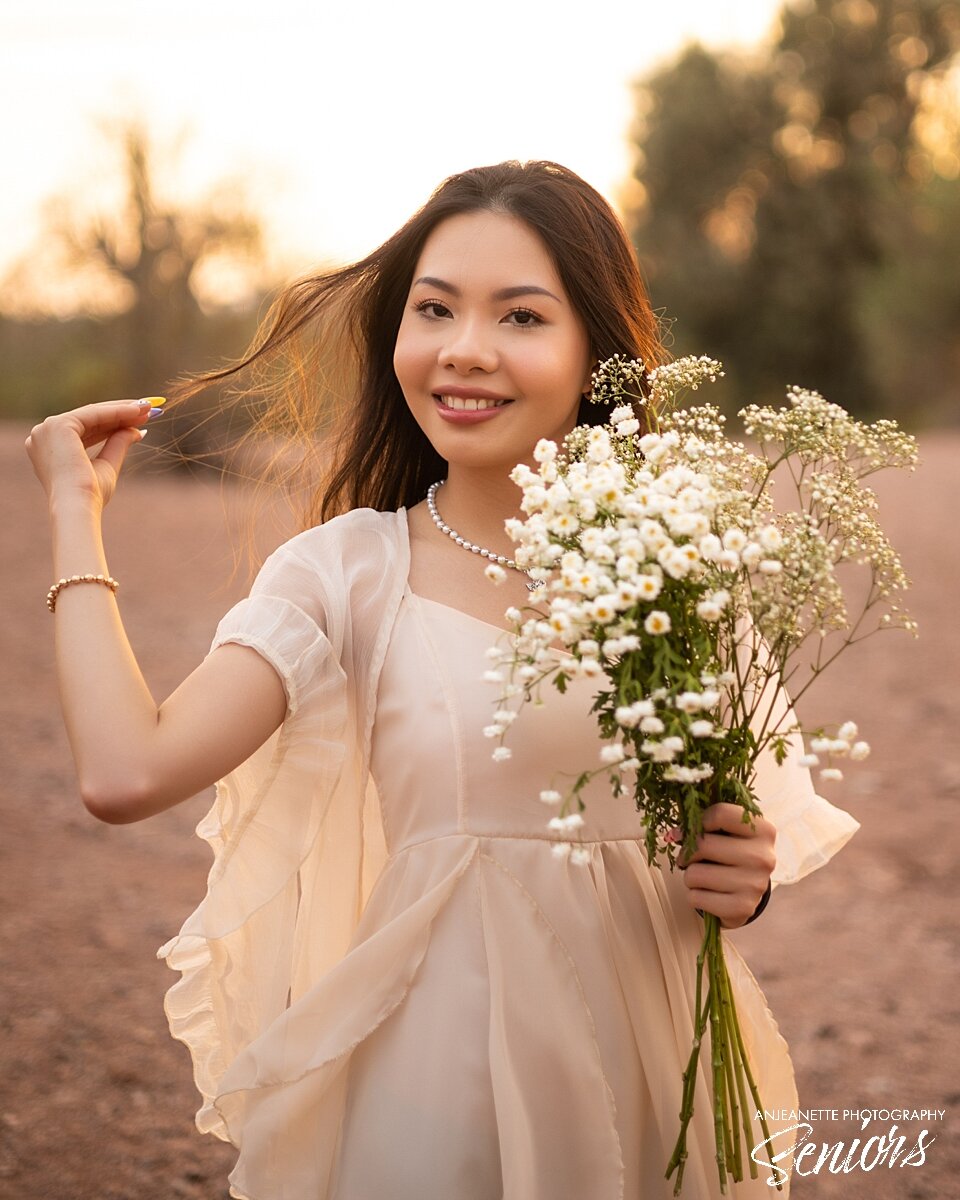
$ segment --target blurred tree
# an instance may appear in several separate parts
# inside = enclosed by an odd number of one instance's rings
[[[210,368],[224,358],[236,356],[251,338],[267,284],[262,227],[239,187],[224,185],[192,204],[163,198],[157,181],[172,173],[172,153],[160,150],[143,125],[129,122],[103,127],[116,159],[122,202],[89,215],[85,194],[56,198],[47,206],[45,231],[39,245],[6,280],[0,296],[0,351],[6,368],[0,381],[0,415],[35,418],[86,402],[115,397],[158,393],[176,375]],[[185,453],[200,453],[215,433],[216,422],[204,422],[201,434],[191,434],[198,414],[186,407],[152,436],[150,445],[168,444],[174,436]],[[62,306],[65,298],[69,312],[64,317],[43,309],[49,304]]]
[[[877,347],[906,316],[900,296],[895,319],[888,280],[931,246],[931,221],[917,216],[930,207],[923,194],[936,173],[918,137],[918,117],[937,83],[944,79],[960,39],[960,5],[926,0],[805,0],[782,9],[780,35],[771,50],[748,59],[712,55],[696,45],[639,86],[632,206],[634,235],[657,303],[680,319],[676,351],[694,349],[724,358],[735,391],[758,399],[793,381],[820,388],[832,399],[860,412],[883,412],[895,406],[897,389],[878,367]],[[956,192],[960,161],[941,156],[941,186]],[[948,304],[939,315],[950,320]]]
[[[243,258],[253,269],[261,262],[262,240],[260,224],[236,195],[213,195],[192,206],[163,202],[157,195],[154,147],[145,128],[133,122],[112,131],[120,156],[126,194],[123,206],[109,215],[99,214],[86,221],[71,222],[68,211],[54,231],[67,250],[69,268],[97,267],[111,284],[119,284],[127,300],[120,322],[126,348],[130,385],[133,391],[154,390],[195,355],[205,318],[196,292],[198,270],[215,258]]]

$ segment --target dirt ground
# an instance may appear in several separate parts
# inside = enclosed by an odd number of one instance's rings
[[[154,955],[203,895],[209,852],[192,831],[211,800],[206,794],[146,823],[118,828],[96,823],[78,801],[53,675],[53,624],[43,602],[51,571],[44,499],[22,450],[25,427],[0,427],[0,672],[0,1196],[6,1200],[223,1200],[234,1151],[193,1129],[196,1098],[186,1049],[170,1039],[162,1009],[163,994],[176,978]],[[957,588],[960,541],[960,433],[922,437],[923,465],[916,475],[877,477],[883,518],[915,582],[910,605],[922,628],[917,642],[899,631],[871,639],[841,660],[831,682],[804,709],[810,721],[856,719],[874,754],[824,794],[856,816],[863,828],[833,863],[796,886],[779,889],[762,920],[734,937],[759,979],[793,1053],[803,1107],[839,1112],[816,1123],[811,1138],[817,1145],[886,1133],[895,1122],[912,1147],[922,1127],[929,1130],[924,1164],[796,1179],[795,1198],[942,1200],[957,1195],[960,1076],[957,891],[960,784]],[[125,479],[107,514],[105,536],[111,572],[121,581],[120,604],[129,636],[155,697],[164,699],[203,656],[220,615],[247,590],[243,576],[231,583],[229,520],[216,483],[133,474]],[[945,1109],[940,1121],[874,1119],[865,1134],[844,1109]]]

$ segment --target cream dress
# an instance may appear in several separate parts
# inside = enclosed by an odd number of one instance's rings
[[[646,865],[640,816],[598,778],[586,793],[586,866],[554,857],[540,792],[596,762],[601,743],[589,708],[596,682],[576,679],[565,696],[545,687],[543,708],[526,707],[510,732],[511,760],[496,764],[482,730],[489,722],[498,688],[482,680],[486,650],[503,631],[410,591],[405,514],[359,510],[291,541],[267,562],[250,597],[224,618],[214,641],[250,644],[277,666],[288,688],[288,719],[271,743],[219,785],[217,805],[200,829],[216,854],[206,900],[160,954],[184,975],[166,999],[172,1032],[190,1046],[204,1103],[197,1124],[239,1147],[230,1195],[248,1200],[664,1200],[674,1191],[663,1175],[677,1134],[681,1078],[691,1045],[695,965],[703,924],[686,900],[682,875]],[[795,749],[785,767],[762,762],[756,790],[779,831],[776,882],[789,882],[824,862],[858,828],[855,821],[815,795]],[[728,940],[727,961],[765,1109],[798,1108],[789,1053],[754,978]],[[719,1198],[707,1073],[701,1066],[682,1194],[694,1200]],[[761,1168],[758,1180],[727,1186],[731,1200],[774,1195]]]

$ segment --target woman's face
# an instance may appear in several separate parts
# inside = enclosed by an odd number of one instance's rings
[[[458,215],[441,222],[428,237],[418,262],[397,337],[393,366],[410,410],[429,441],[447,462],[479,467],[502,467],[507,472],[520,461],[530,462],[537,439],[544,437],[559,442],[575,425],[581,394],[589,389],[592,365],[587,330],[567,297],[546,246],[526,223],[510,215],[483,211]]]

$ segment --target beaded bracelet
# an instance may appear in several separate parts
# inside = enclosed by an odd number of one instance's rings
[[[46,601],[48,609],[52,614],[55,610],[56,601],[60,591],[64,588],[76,583],[99,583],[109,587],[115,594],[119,586],[119,582],[107,575],[87,573],[82,575],[76,575],[62,578],[53,585],[47,594]]]

